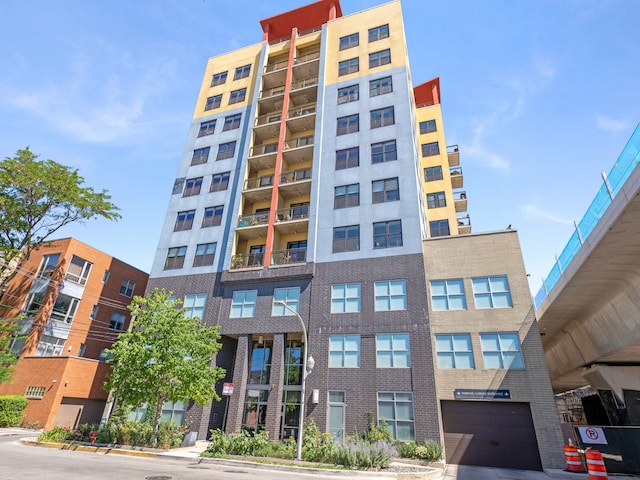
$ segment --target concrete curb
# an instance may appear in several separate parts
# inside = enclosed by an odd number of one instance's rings
[[[152,458],[158,456],[158,453],[154,452],[147,452],[134,450],[120,449],[113,447],[96,446],[81,444],[72,444],[49,442],[39,442],[35,440],[26,439],[22,439],[21,443],[25,445],[64,450],[79,451],[108,454],[113,454]]]

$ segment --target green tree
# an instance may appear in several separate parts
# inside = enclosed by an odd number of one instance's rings
[[[18,356],[9,348],[12,340],[15,339],[19,329],[18,322],[21,317],[11,319],[2,317],[3,310],[12,307],[5,305],[0,305],[0,383],[11,381],[11,376],[13,372],[13,365],[18,361]]]
[[[16,151],[15,157],[6,157],[0,164],[0,295],[4,292],[8,283],[27,260],[33,250],[46,243],[56,231],[68,224],[93,218],[102,217],[112,220],[120,218],[117,207],[109,201],[110,197],[105,190],[97,192],[90,187],[83,186],[84,178],[79,175],[77,170],[50,160],[39,161],[37,156],[27,148]]]
[[[105,388],[113,394],[117,402],[136,408],[148,402],[150,410],[155,410],[152,446],[156,445],[163,404],[167,401],[175,402],[192,400],[201,405],[220,398],[215,391],[215,383],[224,376],[224,369],[214,366],[214,357],[220,348],[218,327],[206,327],[198,317],[190,318],[185,315],[185,309],[177,307],[181,301],[171,299],[171,292],[157,289],[143,297],[136,296],[129,307],[133,320],[133,325],[128,332],[122,334],[109,351],[113,356],[110,360],[113,368]]]

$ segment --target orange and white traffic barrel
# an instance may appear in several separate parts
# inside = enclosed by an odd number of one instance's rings
[[[608,476],[606,470],[602,455],[599,451],[588,448],[585,452],[589,477],[590,480],[608,480]]]
[[[564,452],[566,464],[566,470],[572,472],[584,472],[584,468],[578,450],[574,445],[570,444],[566,444],[564,447]]]

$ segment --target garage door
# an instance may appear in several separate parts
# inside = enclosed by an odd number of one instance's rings
[[[446,457],[448,464],[472,465],[533,470],[542,470],[538,447],[529,405],[525,403],[453,401],[441,401]]]

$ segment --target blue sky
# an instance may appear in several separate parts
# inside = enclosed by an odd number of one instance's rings
[[[637,32],[640,4],[637,0],[451,0],[446,2],[406,0],[402,2],[413,81],[416,85],[439,75],[447,143],[459,144],[473,232],[500,230],[510,224],[518,230],[532,289],[535,293],[571,234],[599,187],[601,171],[609,171],[640,119],[640,37]],[[3,0],[0,18],[0,56],[4,63],[0,79],[0,155],[4,158],[27,146],[42,156],[78,168],[90,187],[109,190],[123,217],[118,223],[99,220],[66,228],[59,236],[72,236],[146,271],[150,269],[207,58],[261,41],[260,19],[306,4],[306,0],[139,0],[135,1],[37,0]],[[344,15],[383,3],[376,0],[342,0]]]

